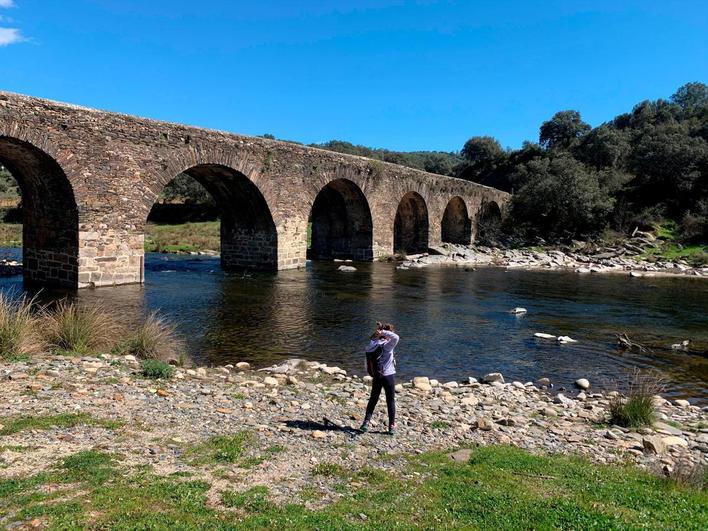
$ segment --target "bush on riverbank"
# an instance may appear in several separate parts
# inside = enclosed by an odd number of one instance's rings
[[[167,380],[171,379],[175,372],[174,367],[162,361],[154,359],[145,359],[142,364],[142,373],[143,377],[151,379],[162,379]]]
[[[99,306],[80,307],[76,304],[61,300],[53,310],[44,312],[44,319],[46,327],[48,341],[52,349],[57,352],[74,353],[82,355],[111,349],[119,337],[121,331],[113,317]]]
[[[33,301],[25,297],[15,300],[0,292],[0,358],[11,361],[40,353],[45,345],[40,333],[38,319],[32,311]]]
[[[166,362],[173,361],[180,365],[185,365],[185,344],[177,335],[174,326],[169,323],[155,313],[151,313],[138,327],[131,337],[115,350],[124,355],[132,355],[139,359],[145,360],[150,359],[160,360]]]
[[[611,399],[609,406],[610,422],[623,427],[638,428],[652,424],[656,416],[656,408],[654,402],[654,397],[662,392],[661,382],[655,375],[643,374],[637,371],[634,374],[626,396],[616,395]]]

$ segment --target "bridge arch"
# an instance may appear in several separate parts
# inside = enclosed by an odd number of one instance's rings
[[[223,270],[247,269],[274,270],[278,269],[278,236],[273,217],[265,198],[258,187],[243,173],[226,165],[213,163],[198,163],[181,172],[197,181],[209,194],[216,204],[220,217],[221,262]],[[162,184],[162,189],[178,176],[176,174],[172,179]]]
[[[424,198],[417,192],[410,191],[403,196],[399,203],[394,222],[394,253],[403,252],[407,254],[415,254],[427,252],[429,243],[429,224],[428,209]]]
[[[371,261],[373,257],[373,222],[369,204],[364,194],[358,185],[349,179],[339,178],[331,181],[321,188],[313,202],[310,214],[311,233],[308,251],[308,258],[316,260],[348,259],[360,261]]]
[[[454,196],[448,203],[444,211],[441,223],[441,238],[442,242],[452,243],[456,244],[469,245],[471,242],[472,231],[471,222],[465,202],[460,196]]]
[[[0,164],[6,167],[17,181],[22,195],[23,241],[23,273],[25,283],[74,288],[78,287],[79,259],[79,213],[72,185],[64,170],[52,155],[32,142],[0,133]]]
[[[483,244],[493,244],[499,235],[501,230],[502,214],[501,210],[497,202],[493,201],[489,201],[482,204],[477,216],[477,221],[476,242]]]

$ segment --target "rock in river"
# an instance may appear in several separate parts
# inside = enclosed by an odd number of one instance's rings
[[[558,338],[555,336],[550,334],[544,333],[534,333],[534,337],[536,338],[543,339],[555,340]]]
[[[489,373],[485,375],[481,378],[481,382],[484,383],[490,384],[495,382],[504,383],[504,378],[502,374],[497,372],[495,373]]]
[[[587,379],[583,378],[582,378],[575,381],[575,385],[581,389],[586,390],[590,388],[590,383]]]

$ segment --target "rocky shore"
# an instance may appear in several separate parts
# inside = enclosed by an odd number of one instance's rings
[[[684,275],[696,277],[708,278],[708,267],[693,267],[683,260],[653,262],[639,258],[643,248],[630,244],[633,248],[587,248],[578,246],[578,250],[562,249],[543,250],[531,248],[509,249],[481,246],[469,246],[445,243],[439,246],[431,247],[430,253],[408,256],[397,268],[401,270],[416,269],[434,266],[457,266],[461,267],[492,266],[512,268],[574,271],[579,274],[592,273],[621,273],[636,277],[648,277],[664,275]]]
[[[343,466],[356,470],[374,463],[382,469],[396,468],[406,456],[430,450],[494,444],[514,445],[534,452],[579,454],[601,463],[630,462],[659,473],[670,473],[674,468],[708,464],[708,411],[681,400],[671,402],[655,396],[659,418],[653,427],[635,431],[607,424],[610,395],[592,392],[591,382],[577,381],[580,391],[574,396],[550,392],[550,382],[506,382],[498,372],[462,382],[439,382],[423,377],[397,385],[398,433],[392,437],[385,434],[385,406],[380,403],[368,434],[357,433],[369,393],[368,379],[347,374],[343,369],[294,359],[277,366],[254,371],[246,362],[214,368],[178,369],[170,381],[143,379],[136,358],[107,355],[81,358],[44,356],[23,362],[0,362],[0,478],[18,478],[53,467],[57,460],[90,448],[117,454],[129,466],[148,466],[159,475],[184,474],[210,482],[215,497],[218,490],[266,485],[272,497],[282,501],[297,499],[304,490],[315,486],[325,494],[305,502],[312,507],[336,501],[340,495],[325,476],[312,473],[319,466]],[[247,460],[216,468],[191,459],[191,449],[215,437],[248,431],[253,442],[247,451]],[[59,415],[78,415],[95,421],[45,429],[9,429],[20,419],[41,419]]]

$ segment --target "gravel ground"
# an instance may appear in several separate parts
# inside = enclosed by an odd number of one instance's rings
[[[55,465],[59,459],[83,450],[95,448],[120,455],[123,466],[148,465],[159,475],[185,471],[214,483],[212,491],[266,485],[275,500],[296,500],[303,490],[317,488],[321,495],[306,504],[317,507],[337,499],[337,491],[328,488],[328,477],[312,473],[317,464],[338,464],[354,470],[373,465],[390,470],[398,469],[408,454],[472,445],[511,444],[537,452],[582,454],[599,463],[630,461],[661,473],[683,464],[708,463],[708,426],[706,411],[683,400],[672,403],[657,397],[660,422],[636,432],[605,424],[609,396],[586,391],[553,394],[540,383],[505,382],[498,376],[489,376],[490,384],[475,381],[441,383],[422,377],[398,386],[399,431],[392,437],[385,433],[385,403],[380,401],[370,433],[357,433],[368,397],[369,383],[340,369],[293,359],[279,366],[255,371],[245,365],[178,370],[172,381],[147,380],[140,376],[139,362],[130,357],[103,356],[99,358],[41,357],[25,362],[0,362],[0,478],[25,477]],[[195,463],[192,449],[212,437],[246,431],[250,432],[249,460],[231,464]],[[112,427],[82,425],[44,430],[28,430],[2,435],[15,417],[84,413],[95,419],[121,421]]]

